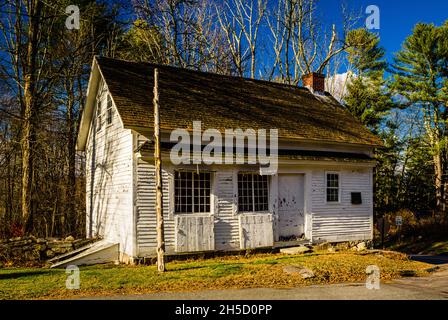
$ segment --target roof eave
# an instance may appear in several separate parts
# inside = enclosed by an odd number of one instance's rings
[[[94,106],[95,96],[97,90],[98,84],[98,79],[99,75],[98,64],[95,56],[93,59],[87,90],[86,100],[81,117],[76,144],[76,151],[85,151],[86,144],[90,128]]]
[[[321,139],[299,138],[295,138],[282,136],[278,136],[279,140],[283,141],[298,142],[321,143],[325,143],[333,145],[361,147],[375,148],[379,148],[384,147],[382,143],[379,139],[375,142],[376,141],[361,143],[350,142],[344,141],[345,142],[328,139],[328,140]],[[153,128],[147,126],[141,127],[143,126],[124,125],[124,128],[133,130],[142,134],[146,133],[147,134],[152,135]],[[175,129],[160,128],[161,133],[166,132],[168,133]],[[190,129],[186,129],[187,131],[192,132]]]

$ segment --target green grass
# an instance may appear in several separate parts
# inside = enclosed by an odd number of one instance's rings
[[[155,266],[101,265],[80,267],[80,290],[66,290],[65,283],[68,276],[63,269],[9,268],[0,269],[0,299],[37,299],[68,298],[85,296],[104,295],[135,294],[167,291],[187,291],[211,289],[245,288],[264,287],[283,288],[307,285],[348,282],[363,282],[366,278],[365,270],[368,265],[376,265],[380,268],[382,280],[389,280],[404,275],[426,275],[427,264],[410,261],[402,254],[364,254],[349,252],[326,253],[322,252],[302,255],[262,254],[245,257],[236,256],[194,261],[175,261],[167,263],[167,272],[159,275]],[[304,280],[298,275],[287,274],[282,270],[285,265],[302,265],[313,270],[316,276],[311,279]]]

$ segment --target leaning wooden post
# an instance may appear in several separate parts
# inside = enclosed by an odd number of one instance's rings
[[[156,184],[156,210],[157,232],[157,264],[159,272],[164,272],[165,270],[164,256],[165,252],[164,229],[163,212],[162,182],[161,156],[160,145],[160,129],[159,125],[160,121],[159,106],[158,79],[158,69],[154,68],[154,97],[153,101],[154,107],[154,128],[155,162]]]

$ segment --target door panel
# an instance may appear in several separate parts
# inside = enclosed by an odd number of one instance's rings
[[[278,224],[278,234],[281,240],[301,237],[304,232],[304,174],[284,175],[279,175],[278,186],[278,203],[279,205],[278,212],[279,219]]]

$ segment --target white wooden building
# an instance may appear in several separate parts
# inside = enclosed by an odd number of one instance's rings
[[[334,242],[373,239],[373,151],[381,142],[358,122],[330,95],[323,91],[323,77],[314,73],[304,78],[305,88],[261,81],[211,74],[164,66],[157,66],[96,57],[93,62],[85,107],[83,111],[77,144],[77,149],[86,153],[86,197],[87,233],[89,237],[101,237],[120,246],[121,260],[131,261],[135,258],[153,255],[156,247],[155,178],[152,142],[153,122],[153,76],[155,66],[159,69],[159,82],[162,142],[163,201],[167,253],[217,250],[229,250],[273,246],[275,242],[304,238],[313,241],[330,241]],[[177,128],[191,130],[193,121],[202,121],[202,130],[210,128],[221,130],[228,128],[278,129],[279,160],[278,171],[272,175],[260,175],[259,164],[175,165],[170,161],[170,132]]]

